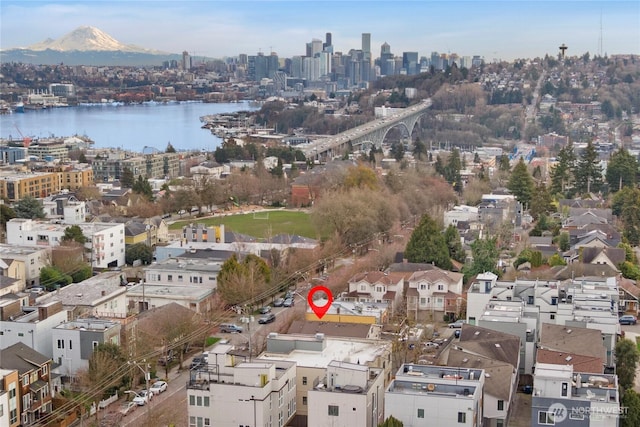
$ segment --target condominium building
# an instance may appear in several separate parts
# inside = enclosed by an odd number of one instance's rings
[[[402,422],[405,427],[414,427],[427,425],[442,426],[466,426],[481,427],[483,419],[483,408],[482,404],[485,375],[483,369],[474,369],[424,365],[404,364],[399,370],[395,378],[387,388],[385,394],[385,417],[392,416]]]
[[[52,194],[58,193],[62,187],[62,178],[60,174],[55,172],[49,173],[22,173],[0,174],[0,198],[4,198],[10,202],[15,202],[25,197],[30,196],[35,198],[46,197]]]
[[[291,421],[296,411],[296,373],[295,362],[275,361],[264,359],[249,361],[235,355],[233,345],[218,345],[207,354],[206,364],[190,371],[190,377],[187,388],[189,427],[210,426],[223,427],[252,426],[271,426],[282,427]]]

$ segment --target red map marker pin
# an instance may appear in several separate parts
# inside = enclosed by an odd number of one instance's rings
[[[321,286],[316,286],[309,291],[307,299],[309,305],[318,318],[321,319],[326,313],[330,309],[333,299],[331,292],[327,287]],[[322,306],[318,306],[314,304],[313,295],[318,292],[322,292],[326,294],[328,300],[326,304]]]

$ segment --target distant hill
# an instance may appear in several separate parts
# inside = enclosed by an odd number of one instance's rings
[[[121,43],[106,33],[94,27],[82,26],[55,40],[51,39],[23,48],[8,49],[0,51],[0,62],[17,62],[48,65],[60,64],[73,65],[141,66],[146,65],[161,65],[163,61],[174,60],[180,60],[181,55],[168,53]]]

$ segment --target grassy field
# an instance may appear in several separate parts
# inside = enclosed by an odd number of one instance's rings
[[[182,221],[178,221],[170,225],[171,230],[181,229],[182,226],[197,222],[206,224],[207,226],[224,224],[225,230],[248,235],[258,238],[265,238],[284,233],[294,235],[299,235],[314,239],[318,238],[315,230],[310,221],[309,214],[305,212],[294,211],[268,210],[254,213],[240,214],[186,220]]]

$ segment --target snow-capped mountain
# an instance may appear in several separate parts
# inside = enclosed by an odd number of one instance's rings
[[[124,44],[97,28],[89,26],[82,26],[55,40],[49,39],[25,48],[7,49],[0,51],[0,62],[17,62],[35,64],[50,65],[63,63],[67,65],[98,65],[131,66],[160,65],[165,61],[179,60],[180,55],[142,48],[137,46]]]
[[[164,54],[164,52],[154,51],[149,49],[145,49],[134,45],[127,45],[120,42],[108,34],[95,27],[89,26],[82,26],[55,40],[49,38],[42,42],[27,47],[27,49],[35,51],[43,51],[48,49],[67,52],[70,51],[114,51],[143,53]]]

